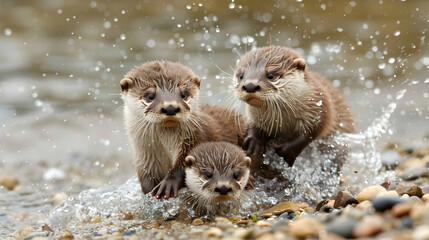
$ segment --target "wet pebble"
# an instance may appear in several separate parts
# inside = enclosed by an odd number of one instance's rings
[[[52,199],[55,204],[60,204],[66,200],[68,199],[68,195],[64,192],[58,192],[53,195]]]
[[[399,203],[395,205],[394,205],[391,210],[393,215],[397,217],[401,217],[409,214],[412,208],[412,205],[409,203]]]
[[[397,188],[395,190],[399,195],[408,194],[409,196],[413,196],[422,197],[423,195],[422,189],[416,185],[411,185],[413,186],[405,186]]]
[[[429,176],[428,175],[428,170],[427,168],[415,166],[407,169],[403,171],[402,172],[400,175],[401,178],[407,181],[414,180],[418,178],[425,177]]]
[[[375,210],[379,212],[385,211],[390,209],[396,204],[404,202],[405,200],[399,198],[385,197],[381,197],[374,199],[372,203]]]
[[[384,152],[383,152],[380,157],[381,157],[381,161],[383,165],[384,166],[389,169],[392,169],[398,165],[403,162],[403,158],[401,156],[397,151],[392,150],[388,150]]]
[[[383,197],[388,197],[399,198],[399,194],[395,191],[393,190],[389,190],[391,191],[381,192],[376,196],[376,198]]]
[[[282,213],[279,217],[280,218],[286,219],[290,219],[290,220],[294,218],[295,216],[296,218],[296,213],[294,212],[286,212]]]
[[[368,237],[374,236],[375,235],[383,231],[383,219],[380,217],[376,215],[372,216],[366,216],[360,221],[356,224],[353,230],[353,236],[357,238]]]
[[[292,236],[299,238],[308,238],[319,234],[320,231],[323,230],[324,226],[320,222],[315,219],[308,217],[304,217],[306,218],[301,218],[296,221],[289,224],[289,231]]]
[[[356,198],[348,191],[342,190],[344,191],[340,191],[337,195],[334,204],[334,208],[338,208],[345,207],[348,205],[353,204],[357,204],[358,202]]]
[[[426,203],[429,202],[428,199],[429,201],[429,194],[426,194],[422,196],[421,200]]]
[[[352,238],[353,236],[353,230],[358,221],[357,220],[353,218],[344,217],[340,217],[335,219],[326,225],[326,228],[327,232],[334,233],[346,238]]]
[[[268,215],[270,214],[275,215],[279,215],[285,212],[294,212],[298,210],[298,207],[295,203],[291,202],[282,202],[270,208],[262,213],[262,215]]]
[[[203,225],[204,223],[201,219],[197,218],[198,219],[193,220],[192,225],[199,226],[199,225]]]
[[[137,234],[136,233],[136,231],[134,230],[130,230],[123,232],[123,236],[129,236]]]
[[[376,197],[379,193],[384,192],[386,192],[386,190],[384,187],[380,186],[371,186],[363,189],[362,190],[357,196],[357,200],[359,203],[364,201],[367,200],[371,200]]]
[[[5,188],[9,190],[13,190],[19,183],[18,179],[8,174],[4,174],[0,175],[0,185],[4,186]]]
[[[319,211],[319,212],[330,213],[334,210],[334,208],[328,205],[325,205],[321,207]]]
[[[66,230],[67,231],[65,231],[58,236],[58,239],[73,239],[74,237],[72,233]]]
[[[220,237],[222,234],[222,230],[220,228],[214,227],[212,227],[210,228],[203,233],[204,236],[209,237]]]
[[[425,194],[429,194],[429,185],[427,185],[419,187],[421,188],[423,193]]]

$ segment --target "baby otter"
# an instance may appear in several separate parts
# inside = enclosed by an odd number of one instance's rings
[[[120,83],[122,90],[122,98],[125,104],[124,111],[125,125],[134,150],[134,162],[143,193],[152,192],[152,196],[159,198],[177,197],[178,191],[183,186],[183,163],[191,148],[201,143],[211,141],[225,141],[237,144],[242,143],[247,127],[246,123],[242,117],[234,112],[220,107],[207,105],[199,107],[198,102],[200,79],[188,68],[178,63],[166,61],[151,61],[136,67],[127,73]]]
[[[262,155],[265,151],[267,140],[272,140],[272,146],[276,153],[292,166],[296,158],[309,143],[315,139],[322,139],[339,132],[349,133],[354,131],[354,121],[349,106],[345,103],[343,95],[324,78],[316,73],[311,72],[307,69],[305,60],[294,50],[279,46],[269,46],[250,51],[243,55],[236,65],[234,72],[235,94],[238,98],[246,103],[246,111],[251,125],[244,142],[247,155]]]
[[[251,159],[245,155],[245,152],[239,147],[233,144],[225,142],[209,142],[198,145],[194,148],[185,159],[185,170],[186,174],[185,179],[187,187],[193,196],[191,200],[196,211],[201,214],[215,212],[213,213],[222,214],[219,207],[219,202],[231,200],[232,203],[237,204],[240,198],[242,193],[246,186],[251,187],[249,179]]]

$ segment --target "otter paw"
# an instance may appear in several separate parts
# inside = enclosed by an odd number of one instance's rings
[[[177,197],[179,189],[182,187],[182,179],[175,178],[171,177],[167,177],[161,181],[152,191],[151,194],[152,196],[157,198],[158,199],[165,198],[163,199],[168,199],[171,197]]]
[[[262,156],[265,152],[265,148],[266,142],[261,140],[254,136],[246,136],[246,138],[244,140],[244,148],[246,149],[246,153],[249,157],[249,155],[256,156]]]
[[[276,153],[280,156],[288,163],[289,167],[292,167],[296,159],[300,152],[296,153],[298,152],[294,150],[291,144],[287,143],[283,144],[276,144],[272,146]]]

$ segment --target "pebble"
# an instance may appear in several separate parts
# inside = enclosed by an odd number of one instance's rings
[[[307,238],[318,235],[320,231],[322,231],[324,227],[320,222],[315,219],[308,217],[304,217],[306,218],[301,218],[296,221],[289,224],[289,233],[294,236],[298,238]]]
[[[398,192],[397,192],[393,190],[389,190],[391,191],[381,192],[376,196],[376,198],[381,197],[388,197],[399,198],[399,196]]]
[[[426,203],[428,203],[429,201],[428,202],[429,198],[429,194],[426,194],[422,196],[421,200]]]
[[[66,200],[67,200],[69,196],[64,192],[58,192],[57,194],[56,192],[52,198],[53,202],[56,204],[60,204]]]
[[[395,205],[394,205],[391,210],[393,215],[397,217],[401,217],[409,214],[412,208],[412,205],[409,203],[399,203]]]
[[[359,209],[366,211],[372,210],[373,208],[372,202],[368,201],[370,200],[366,200],[362,202],[357,205],[356,208]]]
[[[334,208],[328,205],[325,205],[321,207],[319,211],[319,212],[330,213],[334,210]]]
[[[425,194],[429,194],[429,185],[427,185],[419,187],[421,188],[423,193]]]
[[[376,215],[372,216],[365,216],[361,221],[357,223],[353,229],[353,236],[357,238],[370,237],[375,235],[383,231],[383,219],[380,217]]]
[[[273,215],[279,215],[285,212],[294,212],[298,210],[298,206],[295,203],[291,202],[284,202],[277,204],[274,206],[263,212],[262,215],[272,214]]]
[[[1,175],[0,176],[0,185],[4,186],[7,189],[11,191],[12,190],[16,187],[19,183],[18,179],[8,174],[3,174]]]
[[[413,239],[416,240],[428,240],[429,238],[429,225],[422,225],[418,227],[417,227],[413,233]]]
[[[410,181],[419,178],[428,176],[428,170],[427,168],[415,166],[407,169],[403,171],[402,172],[399,176],[400,177],[403,179],[407,181]]]
[[[358,221],[357,220],[353,218],[343,217],[340,217],[336,218],[331,222],[326,225],[326,228],[327,232],[333,233],[341,236],[347,238],[352,238],[353,236],[353,230]]]
[[[57,238],[62,239],[73,239],[74,237],[72,233],[66,230],[67,231],[65,231]]]
[[[357,200],[359,203],[364,201],[367,200],[371,200],[376,197],[379,193],[388,191],[383,187],[381,186],[371,186],[364,188],[359,194],[358,193]]]
[[[193,220],[192,225],[199,226],[199,225],[203,225],[204,223],[201,219],[197,218],[198,219]]]
[[[220,237],[222,234],[222,230],[220,228],[214,227],[212,227],[210,228],[203,233],[204,236],[209,237]]]
[[[294,218],[295,216],[296,218],[296,214],[297,213],[293,212],[288,213],[290,212],[286,212],[282,213],[279,217],[279,218],[290,219],[290,220]]]
[[[356,198],[348,191],[342,190],[344,191],[341,191],[337,194],[333,207],[337,209],[342,207],[346,207],[348,205],[353,204],[357,204],[358,202]]]
[[[262,227],[267,227],[272,225],[272,224],[266,221],[261,220],[257,222],[256,225]]]
[[[416,185],[411,185],[413,186],[405,186],[397,188],[395,190],[399,195],[408,194],[410,196],[415,196],[419,197],[419,198],[423,196],[423,193],[421,188]]]
[[[381,161],[383,165],[389,169],[392,169],[398,165],[403,162],[403,158],[401,156],[397,151],[392,150],[388,150],[384,152],[383,152],[380,157],[381,157]]]
[[[385,211],[391,209],[394,205],[406,201],[404,200],[399,198],[385,197],[381,197],[374,199],[372,203],[375,210],[379,212]]]
[[[413,226],[413,222],[411,218],[407,216],[405,216],[400,218],[400,224],[399,229],[401,229],[412,228]]]

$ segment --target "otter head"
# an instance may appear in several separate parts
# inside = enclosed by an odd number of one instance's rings
[[[200,80],[190,69],[180,64],[167,61],[151,61],[143,64],[134,68],[126,74],[120,82],[122,90],[122,97],[128,110],[133,112],[134,115],[147,121],[166,127],[173,127],[185,123],[191,113],[197,104],[197,96],[199,92]]]
[[[235,94],[241,100],[254,107],[262,107],[267,105],[270,101],[274,101],[279,92],[283,92],[294,95],[299,94],[306,85],[304,71],[305,73],[306,63],[297,52],[285,47],[275,46],[270,46],[246,52],[237,62],[234,72]]]
[[[246,186],[249,178],[251,159],[245,155],[244,151],[237,146],[230,143],[222,142],[209,142],[196,146],[185,159],[186,185],[190,191],[196,195],[199,201],[206,203],[233,200],[238,200],[242,192]]]

